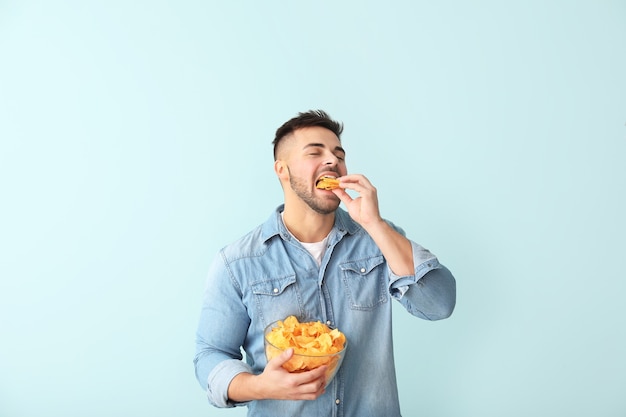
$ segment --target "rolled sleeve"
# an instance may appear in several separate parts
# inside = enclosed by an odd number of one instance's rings
[[[393,271],[389,270],[390,276],[390,292],[392,296],[398,300],[402,298],[409,289],[409,286],[415,284],[428,272],[439,267],[439,261],[432,253],[415,242],[411,241],[413,260],[415,267],[414,275],[403,276],[399,276],[393,273]]]
[[[226,360],[221,362],[213,369],[209,375],[207,383],[207,398],[212,405],[222,408],[231,408],[245,403],[237,403],[228,399],[228,388],[233,378],[240,373],[252,373],[252,369],[247,363],[234,359],[232,360]]]
[[[429,320],[437,320],[449,317],[453,312],[456,302],[456,282],[450,271],[430,252],[416,243],[411,241],[415,268],[415,274],[408,276],[398,276],[390,271],[390,280],[389,287],[390,295],[397,300],[413,315]]]

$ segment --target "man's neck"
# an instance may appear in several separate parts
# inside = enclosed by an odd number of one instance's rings
[[[292,235],[301,242],[308,243],[312,243],[322,241],[330,232],[334,224],[335,217],[335,213],[325,214],[318,213],[309,208],[302,210],[295,210],[285,205],[283,213],[283,220],[285,225]]]

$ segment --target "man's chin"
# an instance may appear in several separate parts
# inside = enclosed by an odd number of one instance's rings
[[[330,214],[335,212],[338,208],[340,204],[340,200],[338,198],[335,200],[330,200],[332,201],[326,200],[323,204],[319,204],[311,205],[311,208],[315,211],[321,214]]]

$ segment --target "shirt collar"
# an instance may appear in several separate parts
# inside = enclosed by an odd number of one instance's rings
[[[288,241],[290,234],[281,219],[281,213],[284,209],[284,204],[280,204],[262,226],[261,231],[261,237],[264,243],[274,236],[279,235],[284,239]],[[351,235],[356,233],[361,227],[354,221],[351,218],[345,210],[338,208],[335,213],[335,223],[332,230],[342,234],[346,232]]]

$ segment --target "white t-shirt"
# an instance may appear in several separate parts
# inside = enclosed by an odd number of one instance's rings
[[[319,267],[321,265],[321,261],[324,255],[327,244],[328,236],[319,242],[309,243],[300,242],[303,246],[313,257],[316,261]]]

